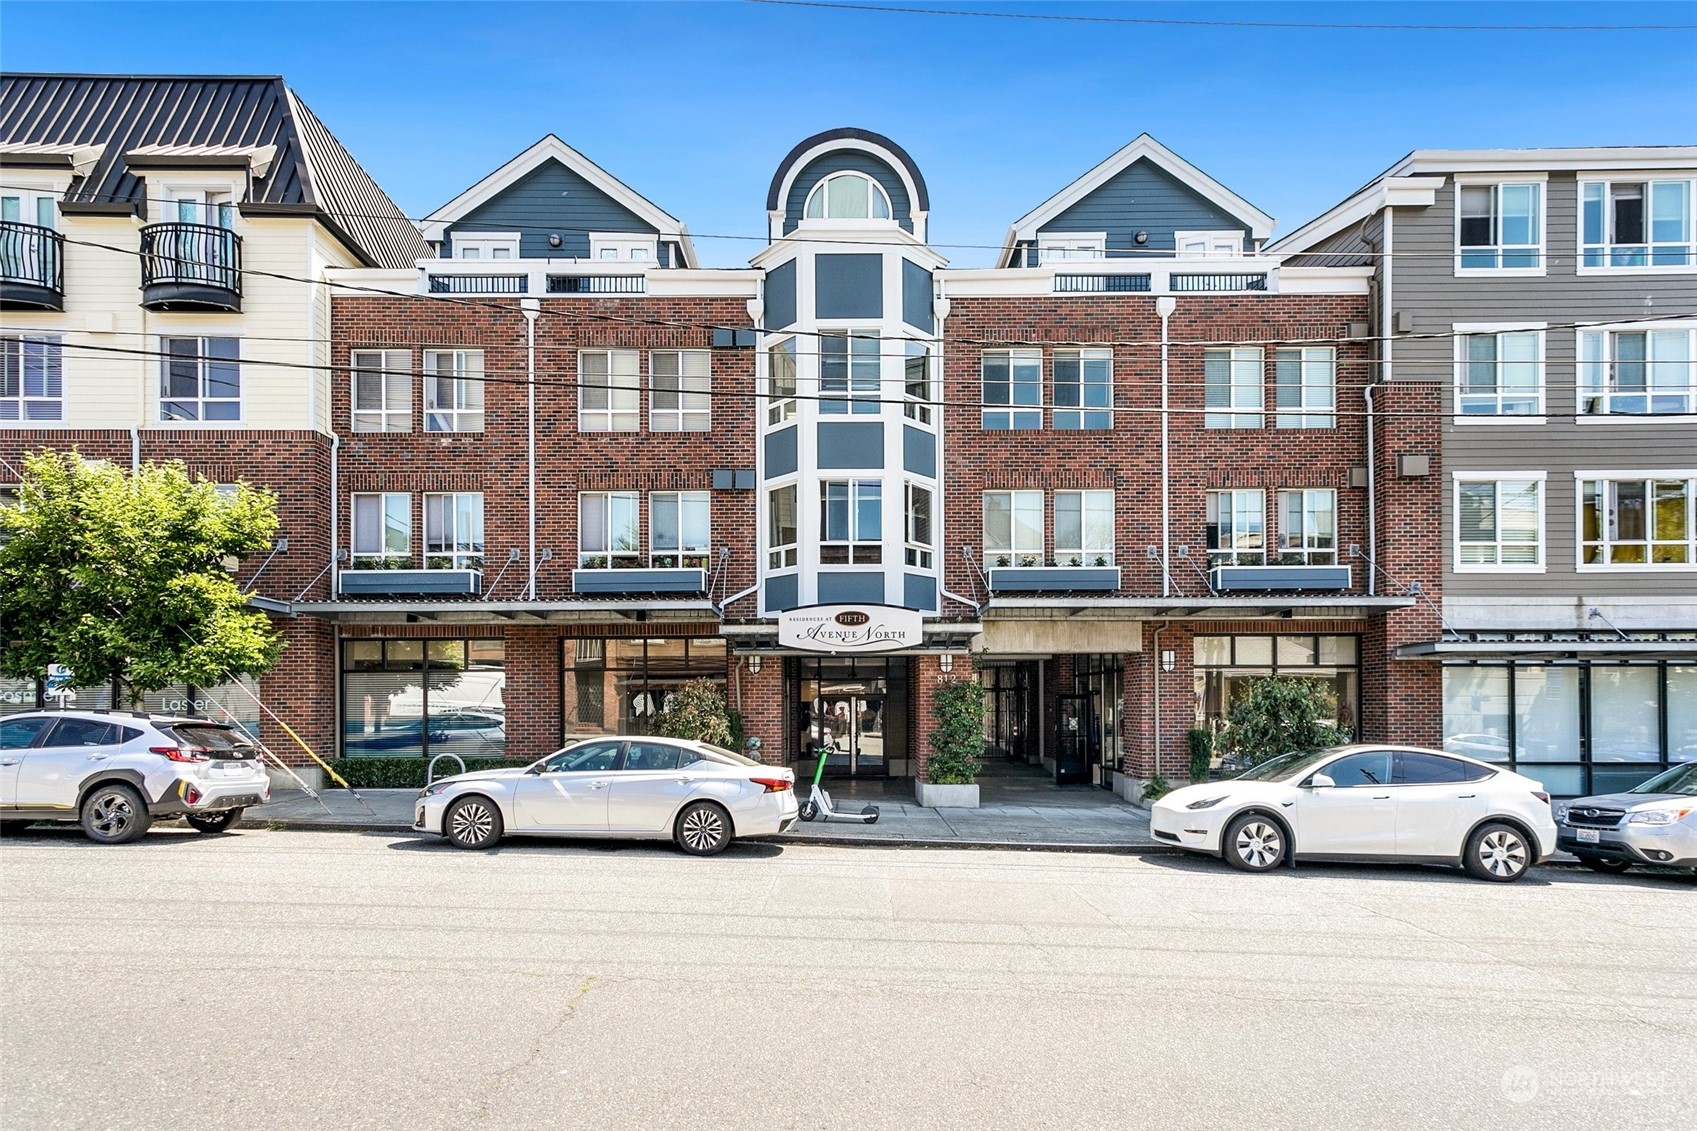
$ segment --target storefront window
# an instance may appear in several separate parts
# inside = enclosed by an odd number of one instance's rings
[[[1660,755],[1658,672],[1654,666],[1623,666],[1619,667],[1592,667],[1591,677],[1592,760],[1596,762],[1613,761],[1657,761]]]
[[[31,710],[37,707],[37,687],[35,679],[0,679],[0,716]]]
[[[1225,726],[1234,705],[1243,698],[1253,680],[1270,676],[1316,680],[1330,690],[1335,708],[1330,722],[1354,733],[1359,715],[1358,643],[1356,637],[1303,634],[1198,636],[1193,639],[1194,686],[1196,697],[1196,725],[1219,732]]]
[[[140,709],[154,713],[199,715],[237,727],[256,741],[259,735],[260,708],[253,698],[243,690],[244,686],[257,697],[258,683],[245,677],[240,683],[228,683],[215,688],[204,688],[180,685],[147,693],[143,697]]]
[[[726,688],[726,642],[720,637],[567,640],[563,642],[563,737],[599,734],[652,734],[655,717],[664,709],[669,692],[691,679],[710,679]]]
[[[448,752],[464,757],[503,757],[505,752],[505,641],[499,640],[433,639],[351,640],[342,643],[343,751],[347,757],[424,757]]]
[[[1510,711],[1509,674],[1506,668],[1482,666],[1446,669],[1444,683],[1444,706],[1443,749],[1488,761],[1508,761],[1510,756],[1509,717]]]

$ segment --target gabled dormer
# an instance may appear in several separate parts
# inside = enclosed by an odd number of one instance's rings
[[[1235,257],[1255,253],[1274,228],[1275,220],[1151,137],[1144,133],[1011,225],[997,266],[1026,267],[1074,261],[1164,255],[1191,258]]]
[[[564,259],[642,267],[697,267],[696,254],[686,226],[551,133],[511,159],[434,212],[421,225],[425,238],[435,245],[441,258],[481,261],[526,258]]]
[[[772,240],[808,229],[898,227],[924,244],[929,205],[927,188],[915,162],[898,144],[879,134],[856,128],[840,128],[817,134],[796,145],[779,165],[769,187],[766,203]]]

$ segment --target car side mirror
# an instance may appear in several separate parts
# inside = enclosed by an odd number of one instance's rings
[[[1331,777],[1322,773],[1315,773],[1310,777],[1306,783],[1307,787],[1316,789],[1331,788],[1335,787],[1336,783]]]
[[[525,773],[528,775],[539,775],[543,773],[545,769],[545,764],[540,762],[526,768]]]

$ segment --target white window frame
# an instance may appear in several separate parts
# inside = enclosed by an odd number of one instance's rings
[[[1330,429],[1336,426],[1337,355],[1334,347],[1305,346],[1274,349],[1275,425],[1281,429]],[[1295,384],[1282,380],[1286,366],[1295,366],[1297,378]]]
[[[1040,490],[995,490],[982,492],[982,509],[983,562],[986,568],[1024,568],[1039,567],[1045,564],[1045,537],[1044,492]],[[1009,518],[1008,540],[1005,546],[992,544],[989,517],[991,499],[1005,497]],[[1027,539],[1021,541],[1021,514],[1025,515]]]
[[[237,202],[242,198],[242,186],[223,178],[201,181],[175,181],[166,185],[162,192],[161,222],[191,223],[234,231]],[[185,219],[185,210],[191,214]]]
[[[412,397],[412,352],[406,349],[356,349],[349,352],[350,431],[358,433],[408,433],[413,430]],[[361,407],[362,384],[366,393],[376,392],[376,407]]]
[[[1174,235],[1175,258],[1184,259],[1211,258],[1234,258],[1243,256],[1244,232],[1237,230],[1175,230]]]
[[[1040,348],[983,349],[980,356],[981,397],[984,405],[981,409],[981,431],[1021,431],[1042,429],[1045,406],[1043,394],[1043,354]],[[1006,358],[1007,369],[1008,402],[1004,405],[989,407],[987,364],[993,358]],[[1035,401],[1022,402],[1017,399],[1021,388],[1035,394]],[[1028,373],[1023,379],[1016,376],[1016,367],[1027,367]]]
[[[482,569],[485,549],[484,532],[484,495],[479,492],[426,492],[423,499],[425,569]],[[451,532],[445,528],[451,516],[453,528]],[[433,538],[432,519],[437,527]]]
[[[1582,179],[1578,182],[1575,239],[1579,251],[1577,275],[1634,274],[1642,273],[1677,274],[1697,272],[1697,177],[1671,177],[1667,175],[1619,173],[1604,178]],[[1688,239],[1680,243],[1658,243],[1654,238],[1652,210],[1656,184],[1685,184],[1686,212],[1684,219]],[[1639,183],[1645,187],[1644,223],[1646,240],[1638,244],[1618,244],[1614,238],[1613,187]],[[1587,241],[1585,232],[1587,196],[1592,188],[1599,189],[1603,211],[1601,219],[1604,238],[1602,242]],[[1658,248],[1683,250],[1685,263],[1657,264],[1652,262]],[[1642,248],[1645,262],[1638,264],[1612,262],[1619,251]]]
[[[1547,551],[1546,519],[1547,511],[1547,474],[1543,471],[1452,471],[1451,506],[1450,566],[1453,573],[1542,573],[1546,571]],[[1503,538],[1501,515],[1503,484],[1536,483],[1537,495],[1536,540],[1533,546],[1535,560],[1527,562],[1503,562],[1504,550],[1527,545],[1522,541]],[[1462,542],[1462,487],[1486,483],[1494,485],[1492,508],[1493,539],[1489,541]],[[1488,562],[1467,562],[1463,560],[1463,546],[1491,546],[1493,560]]]
[[[158,390],[159,419],[162,424],[195,427],[229,427],[242,425],[245,416],[245,383],[242,371],[241,338],[227,335],[173,335],[161,335],[159,342],[160,365]],[[170,396],[167,385],[173,358],[171,342],[194,342],[197,393],[194,397]],[[234,397],[208,395],[208,367],[213,363],[232,362],[235,368],[236,393]],[[236,354],[234,358],[211,358],[209,342],[226,341],[234,343]],[[234,405],[235,416],[206,419],[207,406],[223,406]],[[168,415],[167,404],[194,405],[194,417]]]
[[[1288,557],[1299,557],[1301,565],[1336,565],[1338,560],[1338,507],[1337,490],[1329,488],[1280,488],[1276,494],[1277,515],[1278,521],[1275,545],[1279,565]],[[1329,516],[1330,531],[1326,535],[1316,529],[1321,513]],[[1299,517],[1295,524],[1289,521],[1292,511],[1291,502],[1299,503],[1296,513]]]
[[[801,220],[853,221],[885,223],[894,220],[894,210],[888,194],[876,180],[867,174],[853,170],[839,170],[827,174],[811,189],[804,203]],[[836,216],[832,214],[828,186],[832,182],[847,177],[863,180],[869,187],[867,216]],[[821,200],[819,215],[813,214],[813,205],[816,198]],[[885,215],[881,216],[876,215],[880,199]]]
[[[453,231],[450,236],[453,258],[457,260],[488,261],[516,260],[521,258],[521,232],[478,232]]]
[[[5,175],[6,187],[0,190],[0,202],[15,198],[18,202],[18,215],[14,217],[4,216],[4,205],[0,203],[0,220],[33,225],[57,231],[59,227],[58,205],[69,184],[57,188],[51,184],[32,184],[18,171],[8,169]]]
[[[928,570],[933,569],[938,517],[936,504],[937,492],[935,488],[910,482],[905,485],[904,514],[906,546],[905,551],[905,563],[907,567]],[[924,530],[920,530],[919,509],[915,504],[922,495],[925,500]]]
[[[1265,388],[1265,350],[1260,347],[1218,347],[1204,349],[1204,426],[1209,429],[1264,428]],[[1214,389],[1208,383],[1209,361],[1224,362],[1228,365],[1228,378],[1225,387],[1226,404],[1209,404],[1209,398]]]
[[[38,427],[64,424],[66,404],[62,336],[55,334],[9,334],[0,337],[0,426]],[[38,359],[36,364],[39,393],[32,395],[30,391],[32,351]]]
[[[1453,177],[1453,216],[1454,276],[1459,277],[1542,277],[1547,273],[1548,249],[1547,231],[1549,206],[1546,174],[1529,174],[1510,176],[1495,174],[1463,174]],[[1503,244],[1502,239],[1502,190],[1507,187],[1528,187],[1534,190],[1537,236],[1536,244]],[[1492,190],[1491,218],[1493,243],[1464,249],[1461,240],[1463,189],[1488,188]],[[1536,266],[1501,266],[1505,252],[1516,254],[1531,252],[1536,255]],[[1480,254],[1490,250],[1495,263],[1491,265],[1464,265],[1465,256]]]
[[[1268,553],[1266,490],[1258,488],[1220,488],[1207,490],[1205,519],[1208,525],[1214,527],[1216,545],[1205,548],[1210,566],[1265,565]],[[1254,529],[1237,530],[1237,518],[1241,515],[1254,517]],[[1221,516],[1230,515],[1229,525]]]
[[[1110,489],[1061,489],[1053,493],[1054,560],[1058,566],[1081,568],[1103,568],[1115,566],[1115,504],[1114,491]],[[1071,546],[1062,544],[1060,515],[1063,499],[1078,499],[1079,517],[1079,545]],[[1106,547],[1091,546],[1093,525],[1106,521]]]
[[[707,432],[711,430],[711,350],[674,349],[649,351],[650,419],[649,427],[651,432]],[[666,375],[660,372],[662,364],[670,365],[675,371]],[[676,383],[672,388],[661,388],[662,379]],[[668,407],[661,407],[663,397],[670,402]]]
[[[424,420],[426,433],[483,432],[485,425],[484,351],[480,349],[428,349],[423,352]],[[441,401],[444,391],[448,396],[448,404]]]
[[[649,568],[709,568],[711,563],[711,491],[666,491],[648,493]],[[664,547],[659,544],[660,523],[657,518],[661,509],[669,506],[675,510],[678,546]],[[699,530],[699,538],[690,538],[691,528]]]
[[[1575,351],[1577,383],[1576,412],[1580,420],[1603,418],[1618,420],[1625,416],[1637,421],[1688,422],[1697,412],[1697,322],[1672,320],[1619,326],[1593,326],[1576,331]],[[1617,377],[1616,340],[1623,334],[1646,334],[1645,387],[1643,392],[1617,392],[1612,389]],[[1683,385],[1665,384],[1658,386],[1652,383],[1668,375],[1668,370],[1659,370],[1654,366],[1679,364],[1654,361],[1655,335],[1678,333],[1685,335],[1685,379]],[[1642,400],[1644,412],[1630,411],[1632,400]],[[1659,400],[1673,411],[1650,411]],[[1600,341],[1603,356],[1599,358],[1593,345]],[[1588,406],[1601,401],[1599,410],[1588,412]],[[1616,409],[1616,401],[1625,402],[1625,407]],[[1676,397],[1681,403],[1671,404]]]
[[[933,403],[936,399],[933,354],[931,347],[925,342],[909,340],[904,343],[903,376],[904,416],[928,427],[933,423]],[[921,379],[915,380],[916,370]]]
[[[820,415],[831,416],[848,414],[861,415],[878,413],[881,408],[883,340],[877,328],[833,328],[821,329],[815,336],[818,350],[819,396],[816,407]],[[827,387],[827,356],[841,357],[844,370],[840,378],[831,376],[834,386]],[[827,339],[843,339],[843,354],[827,353]]]
[[[883,564],[882,548],[884,517],[883,481],[875,478],[821,478],[819,482],[819,538],[821,566]],[[829,494],[834,487],[846,487],[847,538],[832,538],[828,533],[830,499]],[[864,529],[862,508],[869,502],[877,502],[877,530],[870,532]],[[842,560],[828,560],[840,556]]]
[[[1588,573],[1646,573],[1653,574],[1697,572],[1697,468],[1660,470],[1575,471],[1575,561],[1577,571]],[[1616,516],[1606,513],[1601,517],[1602,537],[1593,541],[1585,538],[1585,498],[1587,484],[1600,483],[1606,492],[1610,486],[1625,483],[1640,483],[1646,486],[1646,506],[1653,510],[1653,493],[1656,482],[1684,482],[1686,538],[1680,543],[1686,548],[1687,561],[1658,563],[1647,560],[1654,554],[1653,513],[1645,515],[1646,539],[1629,540],[1610,537],[1609,530]],[[1611,548],[1617,546],[1644,546],[1645,562],[1609,562]],[[1596,546],[1602,561],[1585,561],[1587,548]],[[1609,499],[1603,505],[1612,510]]]
[[[350,494],[350,550],[353,569],[386,569],[409,568],[413,562],[412,547],[413,518],[410,492],[360,492]],[[377,542],[375,546],[361,543],[361,511],[375,508]],[[405,545],[402,549],[389,546],[391,523],[398,518],[402,520],[400,531],[405,535]]]
[[[766,355],[767,422],[769,426],[779,425],[795,417],[797,413],[798,374],[796,338],[789,337],[769,345]],[[787,369],[788,383],[779,385],[779,367]],[[784,361],[774,364],[780,356]]]
[[[579,410],[578,429],[579,433],[602,432],[635,433],[641,430],[641,373],[642,355],[639,349],[582,349],[578,353]],[[587,358],[603,358],[607,371],[602,374],[588,374]],[[590,407],[590,400],[603,400],[603,407]]]
[[[1114,358],[1112,349],[1105,347],[1066,347],[1053,349],[1050,362],[1051,416],[1052,427],[1058,431],[1088,431],[1111,430],[1114,422]],[[1076,406],[1060,404],[1061,372],[1063,362],[1077,366],[1077,381],[1070,383],[1075,386],[1079,402]],[[1096,389],[1106,390],[1106,405],[1088,405],[1090,392]],[[1106,382],[1093,382],[1088,379],[1092,366],[1105,366]]]
[[[1039,232],[1036,237],[1038,252],[1038,264],[1042,266],[1083,261],[1098,261],[1106,258],[1107,232]]]
[[[658,236],[635,233],[590,232],[589,236],[590,258],[596,261],[656,266],[658,262]]]
[[[639,568],[644,564],[642,554],[641,492],[634,490],[584,491],[578,493],[578,569],[622,569]],[[599,520],[592,522],[589,516],[592,502],[599,505]],[[621,522],[621,513],[628,516],[628,524]]]
[[[791,482],[768,487],[765,494],[766,514],[767,566],[769,570],[794,569],[798,563],[799,532],[803,523],[799,508],[800,498],[798,482]],[[788,494],[792,523],[790,541],[778,541],[776,498],[784,494]]]
[[[1536,424],[1544,421],[1546,410],[1546,363],[1545,322],[1532,323],[1457,323],[1452,325],[1454,367],[1453,386],[1455,423],[1467,424],[1490,423]],[[1502,377],[1503,365],[1523,363],[1504,361],[1504,338],[1531,336],[1534,341],[1534,390],[1529,394],[1505,392]],[[1492,338],[1495,343],[1493,392],[1468,391],[1467,384],[1470,370],[1469,345],[1472,338]],[[1525,400],[1529,395],[1534,404],[1528,412],[1504,412],[1503,402]],[[1468,411],[1478,407],[1488,407],[1490,411]]]

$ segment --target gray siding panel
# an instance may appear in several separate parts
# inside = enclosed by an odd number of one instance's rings
[[[841,150],[823,154],[808,164],[795,178],[785,203],[784,234],[792,233],[801,219],[807,198],[813,187],[831,173],[848,170],[865,173],[883,187],[890,200],[892,216],[908,232],[913,232],[912,205],[903,180],[888,164],[866,152],[855,150]]]
[[[658,230],[606,195],[574,171],[551,159],[491,200],[462,217],[448,231],[450,244],[454,233],[519,231],[522,257],[590,257],[589,231],[658,234]],[[563,245],[556,249],[548,245],[549,234],[559,234]]]
[[[819,604],[847,603],[852,604],[883,604],[885,600],[884,587],[884,576],[882,572],[822,572],[817,575]]]
[[[769,479],[795,473],[797,469],[797,426],[791,426],[768,434],[764,439],[764,476]]]
[[[1245,248],[1250,246],[1250,225],[1219,208],[1145,159],[1140,159],[1045,225],[1043,231],[1106,232],[1110,257],[1131,255],[1136,231],[1148,232],[1148,241],[1143,248],[1174,250],[1176,230],[1239,230],[1245,233]]]
[[[882,469],[884,464],[883,424],[871,422],[826,423],[822,422],[817,425],[817,466],[822,469]]]
[[[931,612],[937,610],[937,582],[935,577],[909,573],[903,575],[904,589],[904,607],[924,612]]]
[[[874,254],[819,254],[814,259],[815,282],[815,317],[821,320],[837,318],[851,319],[883,317],[883,256]]]
[[[799,607],[799,582],[796,574],[769,577],[765,581],[765,604],[768,611],[781,611]]]
[[[903,431],[903,443],[904,469],[911,473],[936,479],[936,438],[932,433],[904,424]]]
[[[796,262],[792,260],[768,271],[765,289],[765,325],[768,330],[780,330],[793,324],[796,319],[797,295]]]
[[[903,294],[902,299],[903,322],[929,333],[934,332],[935,323],[933,305],[933,279],[929,270],[904,258],[902,265]]]

